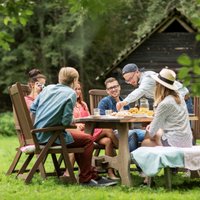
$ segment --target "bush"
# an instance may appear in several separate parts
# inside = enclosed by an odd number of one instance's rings
[[[16,133],[14,125],[14,121],[12,112],[6,112],[4,113],[0,113],[0,135],[9,136],[15,135]]]

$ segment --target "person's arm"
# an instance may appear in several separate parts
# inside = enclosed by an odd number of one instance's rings
[[[122,101],[118,102],[116,106],[118,111],[125,106],[131,103],[136,101],[142,97],[145,96],[149,98],[153,98],[153,95],[155,86],[155,82],[151,76],[149,75],[145,77],[144,77],[141,82],[138,88],[134,90]]]
[[[71,96],[72,97],[68,97],[65,103],[64,110],[63,109],[62,124],[65,126],[67,126],[71,124],[73,119],[73,111],[76,101],[76,96],[74,92]]]
[[[166,124],[166,119],[168,116],[170,112],[170,105],[166,103],[160,103],[157,108],[155,114],[154,118],[153,119],[148,128],[148,130],[150,137],[154,137],[156,133],[157,133],[159,129],[163,129],[165,122]]]
[[[125,101],[129,103],[127,104],[129,104],[136,101],[142,97],[145,96],[149,98],[153,98],[154,91],[155,87],[155,80],[149,75],[144,77],[143,77],[140,84],[138,88],[132,91],[124,100]]]

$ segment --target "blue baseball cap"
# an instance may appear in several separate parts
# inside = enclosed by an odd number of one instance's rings
[[[138,68],[136,64],[132,63],[125,65],[122,70],[122,75],[126,74],[127,73],[134,72],[138,71]]]

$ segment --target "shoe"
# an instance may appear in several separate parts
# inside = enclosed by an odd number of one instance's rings
[[[114,181],[119,181],[121,179],[119,177],[113,176],[108,176],[107,178]]]
[[[88,182],[82,183],[80,184],[83,186],[95,187],[99,187],[100,186],[97,181],[96,181],[92,179]]]
[[[119,182],[111,180],[110,180],[104,177],[99,178],[101,179],[95,180],[97,181],[99,185],[104,186],[112,186],[117,184]]]

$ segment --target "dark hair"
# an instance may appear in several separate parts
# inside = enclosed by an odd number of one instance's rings
[[[45,76],[41,73],[39,69],[33,69],[28,72],[29,81],[27,82],[32,83],[33,83],[37,82],[39,78],[47,79],[46,78],[46,76]]]

